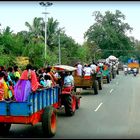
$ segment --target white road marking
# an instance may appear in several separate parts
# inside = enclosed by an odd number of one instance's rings
[[[99,108],[103,103],[98,104],[100,105],[93,111],[97,111]]]
[[[111,93],[114,89],[111,89],[110,92]]]

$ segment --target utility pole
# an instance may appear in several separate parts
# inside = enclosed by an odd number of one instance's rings
[[[59,65],[61,65],[61,53],[60,40],[60,29],[59,31],[59,35],[58,39],[59,51]]]
[[[42,13],[45,14],[45,50],[44,55],[45,61],[46,63],[46,56],[47,42],[47,13],[48,15],[47,11],[47,7],[51,6],[52,4],[53,6],[53,3],[47,2],[40,2],[39,4],[44,7],[45,7],[45,12]]]
[[[58,31],[58,42],[59,54],[59,65],[61,65],[61,45],[60,41],[61,39],[61,35],[60,37],[61,33],[60,32],[65,28],[63,27],[64,28],[59,28]]]

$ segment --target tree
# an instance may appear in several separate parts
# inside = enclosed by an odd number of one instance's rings
[[[53,50],[55,48],[53,47],[57,45],[54,43],[54,37],[56,37],[58,29],[59,22],[58,21],[53,19],[54,18],[48,18],[47,29],[47,44],[49,48],[49,49]]]
[[[77,51],[78,53],[78,48],[81,46],[77,44],[72,38],[73,37],[68,36],[64,33],[62,33],[61,36],[61,43],[60,41],[61,45],[61,54],[64,54],[60,56],[63,58],[61,59],[63,64],[72,64],[72,62],[78,55]]]
[[[135,50],[133,53],[132,57],[139,60],[140,62],[140,41],[139,40],[135,40],[135,39],[131,37],[131,38],[134,42],[135,46],[134,50]]]
[[[106,11],[104,16],[98,11],[93,12],[93,15],[95,18],[96,23],[89,27],[89,29],[85,32],[84,37],[87,41],[87,42],[91,42],[94,41],[97,46],[99,46],[100,49],[105,50],[112,50],[112,52],[110,51],[103,52],[103,57],[105,58],[112,54],[119,58],[120,55],[124,55],[128,53],[129,52],[115,51],[116,50],[132,50],[133,48],[133,44],[130,39],[126,34],[126,32],[130,31],[131,33],[132,29],[127,23],[122,22],[122,20],[125,20],[125,16],[118,10],[116,10],[114,15],[112,12],[108,11]]]
[[[43,33],[42,35],[43,27],[43,18],[39,17],[40,18],[35,17],[33,21],[32,25],[27,22],[25,22],[25,24],[29,29],[29,39],[35,43],[36,43],[41,40],[42,40]]]

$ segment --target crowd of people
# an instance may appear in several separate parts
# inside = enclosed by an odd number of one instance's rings
[[[36,70],[29,64],[28,63],[25,70],[21,71],[18,66],[10,67],[6,69],[4,66],[0,66],[0,100],[7,100],[22,101],[26,101],[30,92],[34,92],[38,89],[43,88],[50,88],[55,86],[58,85],[61,87],[64,86],[74,86],[74,79],[71,72],[61,72],[59,73],[52,68],[54,67],[49,66],[45,68],[41,68]]]
[[[112,65],[107,64],[109,63],[103,62],[96,62],[98,63],[93,62],[89,64],[85,64],[83,65],[79,62],[74,66],[77,67],[77,75],[79,76],[83,76],[85,80],[86,79],[90,79],[93,74],[97,74],[98,72],[102,72],[102,70],[106,70]]]

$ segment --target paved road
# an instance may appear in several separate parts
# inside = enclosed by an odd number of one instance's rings
[[[140,138],[140,81],[140,73],[135,78],[133,75],[129,75],[125,76],[122,71],[116,78],[112,80],[110,84],[104,84],[102,90],[100,90],[98,95],[94,95],[94,91],[86,90],[82,95],[80,108],[76,111],[74,116],[70,117],[65,116],[63,108],[59,111],[57,120],[57,133],[52,139],[57,139],[69,138],[73,139],[76,138],[80,139],[84,138],[91,139],[116,139],[114,138],[121,139],[126,139]],[[34,126],[27,125],[13,124],[10,130],[10,134],[6,137],[13,138],[42,138],[41,123]],[[89,92],[86,95],[85,92]]]

